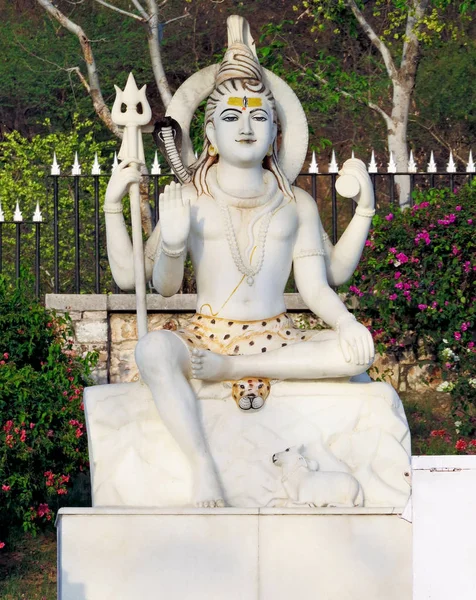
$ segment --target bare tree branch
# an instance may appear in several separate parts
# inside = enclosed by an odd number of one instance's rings
[[[162,61],[159,38],[159,10],[155,0],[147,0],[147,4],[150,14],[147,26],[147,35],[149,50],[154,76],[159,92],[162,101],[166,110],[172,98],[172,95],[168,83]]]
[[[150,17],[150,16],[144,9],[138,0],[132,0],[132,1],[134,5],[140,13],[143,18],[143,19],[147,21]]]
[[[466,164],[465,159],[461,156],[459,154],[456,149],[455,149],[447,142],[436,133],[433,129],[433,125],[429,126],[424,125],[422,122],[416,119],[409,119],[409,121],[415,124],[424,129],[442,146],[446,148],[449,152],[453,152],[454,157],[459,160],[464,164]]]
[[[428,8],[429,0],[412,0],[412,8],[409,8],[406,26],[405,36],[402,53],[401,66],[401,70],[404,71],[410,68],[414,67],[415,74],[418,65],[419,55],[419,46],[420,44],[416,34],[416,28]]]
[[[391,127],[392,123],[391,117],[379,106],[369,100],[365,100],[354,95],[338,87],[333,86],[332,90],[334,90],[343,96],[351,99],[363,105],[367,106],[379,114],[384,120],[387,127]],[[319,82],[329,86],[332,84],[324,77],[312,71],[311,76]],[[304,73],[309,74],[308,70],[296,60],[288,56],[287,57],[288,60]]]
[[[392,82],[398,78],[398,71],[388,48],[378,36],[356,4],[355,0],[345,0],[345,2],[352,11],[358,22],[374,46],[380,53],[382,57],[388,74]]]
[[[90,41],[82,28],[72,21],[48,0],[37,0],[41,7],[65,28],[71,33],[78,37],[81,47],[86,66],[88,77],[89,95],[91,96],[95,110],[99,117],[113,134],[122,139],[122,133],[114,122],[112,121],[111,114],[104,100],[101,89],[96,65]],[[77,73],[79,77],[80,72],[78,67]]]
[[[145,20],[143,16],[139,16],[119,8],[109,3],[104,0],[94,0],[98,3],[106,7],[119,13],[130,17],[140,21],[140,22],[144,22]]]

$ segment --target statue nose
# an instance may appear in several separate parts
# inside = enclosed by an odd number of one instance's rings
[[[240,134],[245,135],[252,135],[253,131],[251,122],[251,118],[250,114],[246,111],[242,113],[242,118],[241,123]]]

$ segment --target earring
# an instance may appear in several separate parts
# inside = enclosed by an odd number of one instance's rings
[[[272,143],[269,147],[268,151],[267,152],[267,156],[272,156],[273,154],[273,147]]]
[[[208,154],[213,157],[214,156],[218,155],[218,150],[212,145],[210,145],[208,149]]]

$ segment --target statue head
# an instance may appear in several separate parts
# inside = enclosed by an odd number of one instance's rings
[[[275,100],[265,81],[257,58],[253,40],[250,34],[248,23],[240,17],[235,16],[228,18],[228,49],[217,73],[214,89],[208,98],[205,113],[204,149],[197,161],[191,166],[194,184],[199,194],[209,192],[206,180],[207,170],[221,158],[232,164],[245,167],[261,163],[264,168],[273,172],[283,193],[292,198],[293,196],[290,186],[278,163],[276,141],[278,130],[278,123]]]

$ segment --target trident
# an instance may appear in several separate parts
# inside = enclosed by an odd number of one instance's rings
[[[140,161],[144,161],[144,156],[141,127],[145,126],[150,122],[152,114],[145,92],[145,84],[139,91],[132,73],[130,72],[124,91],[115,85],[116,95],[111,114],[113,122],[117,125],[124,127],[124,137],[119,155],[120,159],[136,158]],[[135,282],[137,325],[139,339],[147,333],[147,312],[145,270],[141,220],[139,183],[132,183],[129,190],[131,216],[134,272]],[[123,105],[127,108],[125,112],[121,110]],[[135,163],[139,169],[139,163]]]

